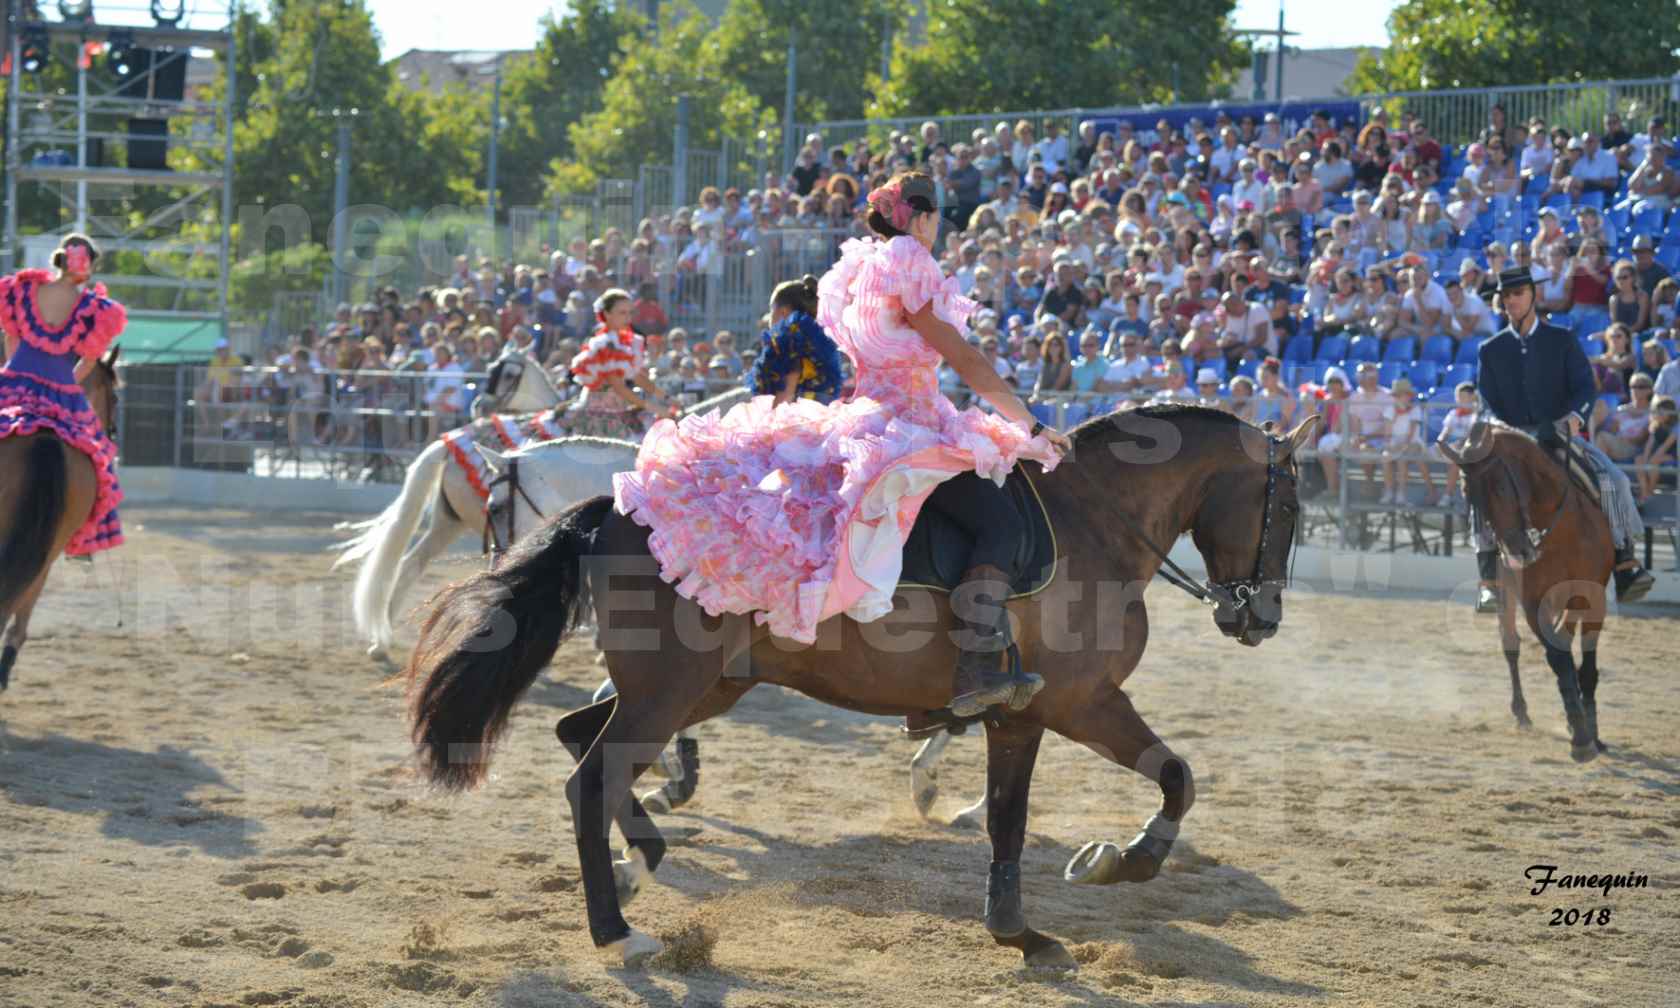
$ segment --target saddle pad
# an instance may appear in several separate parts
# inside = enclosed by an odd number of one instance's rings
[[[967,532],[934,510],[924,507],[920,511],[903,548],[903,563],[898,588],[919,588],[948,592],[961,580],[974,541]],[[1003,489],[1024,520],[1026,531],[1017,549],[1011,598],[1019,598],[1039,592],[1053,580],[1057,567],[1055,534],[1033,481],[1020,463],[1008,476]],[[973,472],[960,474],[952,479],[983,479]]]
[[[565,433],[549,411],[534,414],[514,415],[501,414],[478,420],[440,436],[450,457],[461,468],[469,485],[481,500],[488,500],[489,492],[485,479],[488,469],[479,451],[479,446],[488,446],[499,452],[510,452],[531,443],[563,437]]]

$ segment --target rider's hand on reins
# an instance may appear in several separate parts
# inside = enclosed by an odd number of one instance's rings
[[[1067,436],[1054,428],[1047,426],[1039,433],[1062,455],[1072,450],[1072,442]]]

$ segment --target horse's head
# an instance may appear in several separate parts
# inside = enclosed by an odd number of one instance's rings
[[[1223,633],[1253,647],[1275,634],[1282,617],[1282,593],[1287,580],[1288,560],[1296,529],[1298,506],[1295,454],[1320,420],[1316,414],[1301,422],[1294,430],[1283,436],[1273,434],[1269,422],[1263,430],[1244,425],[1241,429],[1244,463],[1224,469],[1214,476],[1191,529],[1192,538],[1207,566],[1208,586],[1216,600],[1214,619]]]
[[[551,408],[563,400],[560,391],[538,361],[524,350],[508,349],[492,364],[487,381],[475,406],[485,414],[508,412],[535,412]]]
[[[1462,470],[1467,501],[1492,529],[1502,554],[1512,567],[1520,569],[1538,560],[1540,550],[1538,531],[1531,522],[1529,508],[1539,487],[1541,467],[1549,464],[1538,442],[1523,432],[1477,420],[1463,446],[1439,445],[1440,453]]]
[[[116,368],[116,363],[120,353],[120,347],[112,346],[107,353],[98,359],[82,380],[81,385],[91,407],[98,416],[107,435],[115,437],[119,401],[120,381]]]

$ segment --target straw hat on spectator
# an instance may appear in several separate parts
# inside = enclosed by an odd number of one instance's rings
[[[1198,370],[1196,377],[1196,383],[1198,386],[1205,385],[1218,385],[1220,380],[1217,372],[1212,367],[1203,367]]]

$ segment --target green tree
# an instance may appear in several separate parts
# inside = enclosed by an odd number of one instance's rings
[[[1245,51],[1229,31],[1233,0],[1183,0],[1167,5],[1125,0],[947,0],[931,7],[925,46],[896,46],[890,76],[869,112],[882,115],[953,114],[1167,102],[1176,76],[1178,100],[1199,100],[1222,94],[1246,60]]]
[[[602,94],[602,107],[569,127],[572,157],[556,159],[551,165],[550,189],[561,193],[588,190],[600,178],[635,177],[638,167],[648,160],[665,161],[673,143],[677,94],[691,96],[689,128],[693,146],[710,146],[723,136],[740,137],[751,135],[766,118],[753,98],[722,62],[722,51],[712,38],[710,23],[686,0],[681,0],[662,9],[658,44],[633,47],[617,65]]]
[[[722,64],[765,109],[781,111],[785,100],[786,48],[790,29],[796,36],[798,89],[795,97],[797,121],[862,118],[872,91],[871,79],[879,68],[883,40],[900,27],[904,17],[898,0],[857,0],[851,3],[811,3],[794,0],[731,0],[714,33]]]
[[[1406,0],[1393,10],[1389,22],[1390,47],[1365,53],[1347,85],[1352,93],[1564,82],[1671,75],[1680,70],[1680,19],[1673,0],[1627,0],[1612,5],[1546,0]]]
[[[570,126],[601,107],[603,91],[628,42],[636,37],[642,22],[624,5],[598,0],[572,0],[564,17],[558,21],[546,14],[541,22],[541,37],[531,55],[509,59],[504,68],[502,111],[505,124],[499,138],[499,187],[504,205],[533,204],[543,196],[545,170],[553,159],[571,156]]]

